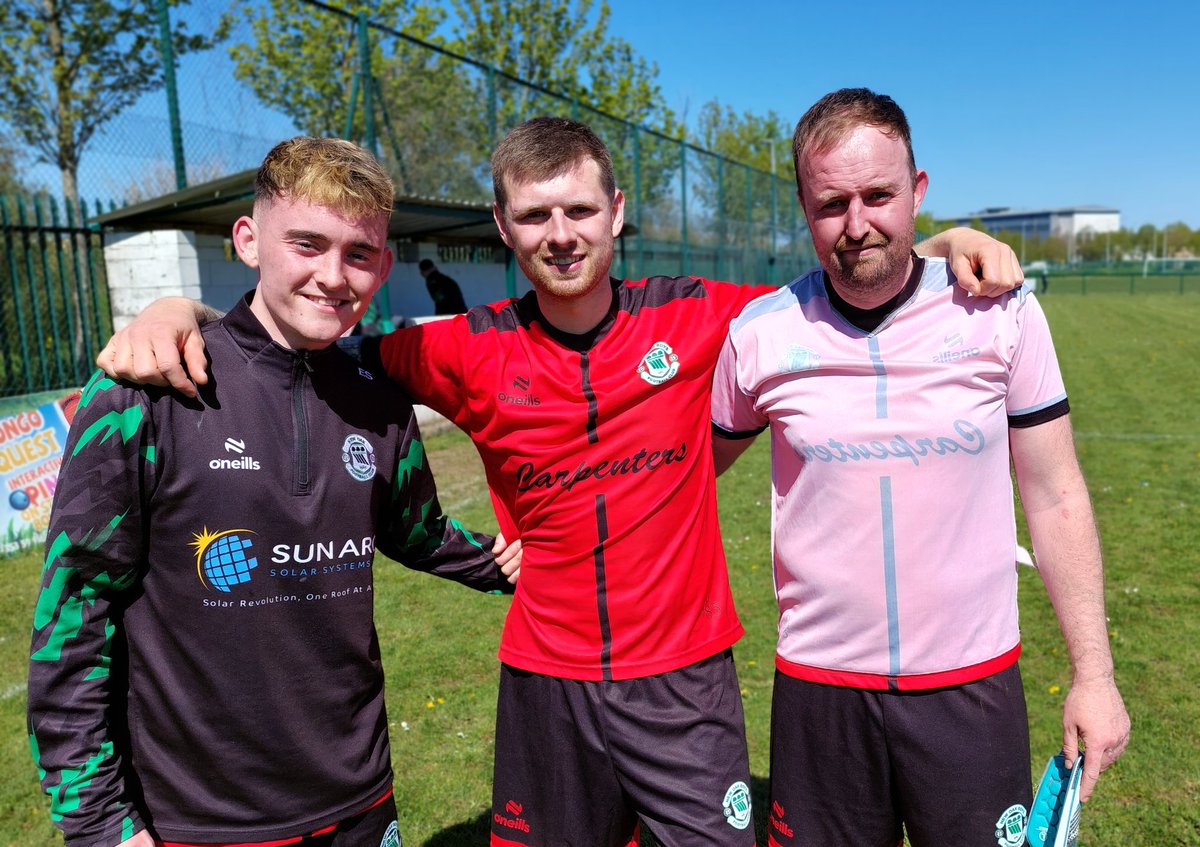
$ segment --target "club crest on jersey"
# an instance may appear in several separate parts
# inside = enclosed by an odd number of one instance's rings
[[[674,377],[679,371],[678,357],[666,342],[659,341],[655,343],[643,357],[637,369],[638,374],[648,383],[652,385],[658,385]]]
[[[1028,816],[1024,806],[1018,804],[1008,807],[995,824],[995,835],[998,847],[1018,847],[1026,842],[1026,831]]]
[[[345,440],[342,446],[342,459],[349,474],[358,481],[367,481],[374,477],[376,472],[376,461],[373,447],[368,440],[358,434],[351,434]]]
[[[795,345],[789,345],[784,355],[780,368],[780,373],[789,373],[816,369],[820,366],[821,356],[816,352],[806,347]]]

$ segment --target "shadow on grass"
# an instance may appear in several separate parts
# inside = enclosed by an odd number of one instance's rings
[[[426,843],[426,847],[477,847],[488,842],[490,835],[489,813],[483,813],[471,820],[462,822],[446,828],[432,836]],[[763,777],[752,776],[751,789],[756,837],[755,844],[767,844],[767,812],[769,800],[768,793],[769,780]],[[658,847],[659,843],[646,826],[642,826],[639,847]]]
[[[448,827],[436,833],[426,841],[426,847],[478,847],[488,843],[490,836],[490,813],[483,813],[470,820],[458,823]]]

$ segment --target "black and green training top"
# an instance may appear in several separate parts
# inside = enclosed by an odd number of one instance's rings
[[[71,429],[54,502],[31,650],[28,709],[31,741],[53,817],[71,847],[111,847],[147,826],[158,839],[188,842],[248,842],[304,835],[356,812],[388,791],[392,777],[379,649],[372,617],[374,549],[410,566],[484,590],[509,590],[490,553],[493,538],[469,532],[442,514],[411,405],[386,378],[372,374],[337,348],[297,353],[272,342],[249,308],[249,296],[220,321],[204,328],[211,378],[196,401],[153,388],[133,387],[98,374],[86,385]]]

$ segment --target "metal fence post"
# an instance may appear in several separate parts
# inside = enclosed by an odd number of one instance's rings
[[[18,285],[18,269],[16,255],[10,222],[7,197],[0,197],[0,221],[4,228],[5,249],[8,254],[10,282],[21,352],[21,366],[30,361],[28,335],[21,294]],[[24,375],[26,391],[30,393],[33,389],[31,369],[23,365],[20,369]]]
[[[359,72],[355,72],[352,76],[351,89],[344,127],[343,138],[347,140],[354,140],[353,128],[356,106],[360,84],[359,76]]]
[[[108,315],[109,321],[105,322],[105,314],[100,301],[100,287],[97,283],[95,268],[92,258],[93,237],[98,237],[98,227],[88,225],[88,215],[86,202],[81,199],[79,210],[80,225],[81,229],[92,229],[97,235],[87,234],[83,236],[84,251],[83,260],[83,266],[87,272],[87,283],[92,292],[93,314],[96,326],[96,336],[97,348],[100,343],[106,341],[111,330],[111,301],[109,306]],[[102,210],[102,204],[97,200],[94,205],[98,214]]]
[[[755,269],[752,267],[754,255],[754,228],[752,190],[752,168],[747,164],[743,164],[743,170],[745,182],[744,189],[746,236],[744,240],[745,247],[743,254],[746,260],[740,274],[741,278],[748,280],[756,279]]]
[[[33,204],[35,225],[38,233],[33,237],[37,244],[41,267],[41,284],[44,288],[50,316],[51,332],[44,337],[41,347],[44,355],[52,357],[56,377],[60,385],[64,377],[60,352],[54,344],[53,340],[61,325],[55,301],[55,292],[51,283],[52,276],[48,259],[47,230],[43,218],[42,205],[35,200]],[[39,285],[31,275],[31,286]]]
[[[642,221],[641,163],[640,132],[638,126],[633,127],[633,148],[635,215],[634,221],[637,229],[636,238],[637,260],[637,277],[645,277],[649,275],[645,272],[644,243]]]
[[[690,260],[689,251],[687,217],[687,149],[684,140],[679,140],[681,170],[680,174],[681,198],[681,257],[680,276],[686,274],[686,270]]]
[[[78,245],[85,244],[90,234],[73,235],[71,242],[72,246],[71,277],[73,281],[73,302],[77,304],[79,333],[81,348],[76,351],[77,367],[76,374],[78,382],[83,383],[90,372],[94,357],[89,315],[89,310],[84,282],[82,258],[85,250]],[[75,211],[69,199],[64,202],[64,215],[67,228],[74,234],[77,228],[75,224]]]
[[[776,284],[776,273],[777,259],[776,255],[777,217],[777,177],[772,173],[771,178],[771,208],[770,253],[768,259],[768,284]],[[772,145],[772,163],[774,160],[774,149]]]
[[[368,31],[368,20],[366,12],[360,12],[357,18],[357,40],[360,62],[360,87],[363,98],[364,126],[364,147],[374,155],[378,156],[374,119],[372,75],[372,69]]]
[[[181,190],[187,186],[186,169],[175,73],[175,62],[167,0],[155,0],[159,29],[159,44],[163,67],[164,87],[166,91],[172,150],[175,174],[176,189]]]
[[[82,340],[80,332],[78,299],[72,294],[73,287],[68,284],[64,261],[63,242],[64,238],[70,239],[71,235],[57,232],[60,228],[57,204],[52,196],[50,202],[51,222],[55,231],[54,236],[55,259],[58,271],[59,287],[61,293],[63,308],[66,313],[66,321],[71,341],[68,353],[69,368],[72,378],[78,381],[79,375]],[[58,350],[55,357],[61,361],[64,351]]]
[[[41,323],[40,306],[35,279],[35,271],[32,252],[27,232],[23,232],[21,240],[24,249],[26,269],[33,315],[35,348],[41,368],[42,380],[40,387],[44,389],[49,385],[49,374],[46,366],[45,353],[46,338]],[[23,228],[27,227],[24,199],[18,194],[17,200],[18,223]]]
[[[722,280],[728,278],[724,271],[724,256],[727,237],[727,224],[724,206],[724,157],[717,157],[717,206],[718,234],[715,278]]]

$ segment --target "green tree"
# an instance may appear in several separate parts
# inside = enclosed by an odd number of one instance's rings
[[[82,154],[97,131],[107,122],[146,93],[162,86],[163,64],[159,51],[159,24],[153,3],[100,0],[0,0],[0,78],[0,114],[38,159],[60,169],[63,195],[73,203],[78,202],[77,174]],[[177,15],[171,37],[175,55],[212,47],[213,38],[189,34]],[[183,6],[188,0],[166,0],[171,7]]]
[[[790,151],[790,130],[785,121],[773,110],[762,116],[749,111],[740,113],[714,99],[702,105],[696,120],[695,144],[715,154],[698,156],[698,174],[694,186],[694,204],[703,211],[705,227],[694,237],[715,247],[722,260],[741,261],[741,268],[735,264],[717,271],[727,275],[752,276],[754,272],[749,264],[760,251],[773,256],[792,237],[802,237],[798,228],[791,225],[797,216],[802,217],[795,195],[795,183]]]
[[[494,91],[485,75],[476,79],[477,104],[496,107],[495,127],[499,134],[521,121],[540,114],[570,115],[588,123],[605,139],[612,152],[618,180],[634,203],[659,199],[667,193],[679,168],[679,146],[651,133],[635,133],[626,123],[648,126],[669,139],[683,138],[683,127],[665,101],[657,81],[658,67],[638,54],[626,40],[608,34],[610,10],[606,0],[596,6],[593,0],[453,0],[457,17],[452,45],[457,52],[567,99],[555,97],[505,79],[493,80]],[[621,119],[610,122],[597,112]],[[496,139],[485,139],[489,149]]]
[[[1173,257],[1187,250],[1192,238],[1192,231],[1186,223],[1179,221],[1166,226],[1164,230],[1167,255]]]
[[[368,42],[373,118],[380,156],[401,194],[476,199],[486,198],[480,172],[488,148],[481,141],[483,119],[476,94],[469,85],[465,64],[391,33],[399,32],[424,41],[438,41],[435,31],[445,18],[443,9],[406,0],[385,0],[345,4],[347,16],[325,11],[298,0],[270,0],[268,4],[245,7],[243,14],[250,28],[251,38],[230,48],[237,78],[250,86],[260,101],[288,116],[303,133],[318,136],[345,136],[366,142],[365,89],[356,15],[369,15]]]
[[[28,191],[19,178],[19,169],[21,156],[16,146],[7,134],[0,133],[0,194],[8,194]]]
[[[795,181],[791,155],[791,128],[773,109],[765,115],[758,115],[748,110],[738,115],[733,108],[714,99],[701,106],[696,123],[696,139],[698,144],[708,150],[761,171],[772,173],[786,181]]]
[[[915,229],[918,235],[929,236],[934,235],[956,226],[955,221],[945,220],[937,220],[931,211],[922,211],[915,217]]]
[[[633,123],[644,124],[674,134],[680,127],[666,106],[657,82],[658,66],[637,54],[628,42],[607,33],[611,14],[607,0],[601,0],[593,18],[594,0],[453,0],[457,16],[453,47],[470,58],[583,105]],[[500,130],[546,110],[551,106],[536,89],[506,84],[498,93]],[[561,103],[553,111],[562,112]]]
[[[457,0],[454,36],[448,43],[437,32],[447,16],[441,8],[409,0],[382,0],[376,3],[346,3],[345,12],[369,14],[370,67],[379,96],[374,113],[381,154],[401,193],[474,200],[489,197],[488,159],[497,134],[528,116],[574,109],[610,142],[622,182],[630,178],[631,131],[621,122],[605,122],[589,109],[597,109],[678,134],[679,130],[654,81],[658,69],[639,57],[626,42],[606,36],[609,8],[603,4],[591,25],[592,0],[522,0],[515,2]],[[344,135],[354,83],[361,66],[354,20],[293,0],[273,0],[244,10],[252,37],[231,48],[237,78],[249,85],[261,101],[287,115],[304,132],[316,135]],[[490,97],[487,74],[469,64],[392,34],[397,32],[457,53],[576,100],[576,106],[502,78]],[[647,161],[658,163],[648,179],[661,187],[675,151],[657,151],[654,139],[646,136],[641,151],[644,179]],[[361,141],[365,130],[360,95],[350,135]]]
[[[230,46],[229,52],[235,63],[234,77],[250,86],[260,101],[288,116],[302,132],[316,136],[344,136],[356,78],[360,87],[357,103],[361,104],[363,80],[357,79],[362,66],[357,39],[357,14],[366,13],[372,22],[388,28],[401,29],[418,38],[427,38],[445,17],[440,9],[403,0],[382,0],[341,4],[347,15],[332,13],[298,0],[270,0],[266,3],[244,5],[242,13],[251,30],[252,40]],[[384,40],[376,28],[369,33],[370,66],[375,73],[384,67]],[[358,105],[350,136],[361,140],[364,133],[364,111]],[[232,19],[226,19],[226,27],[232,26]]]
[[[1150,224],[1145,224],[1138,228],[1135,238],[1135,248],[1144,255],[1157,255],[1158,233],[1156,228]]]
[[[1097,233],[1086,227],[1076,235],[1076,250],[1077,256],[1081,261],[1090,263],[1103,262],[1108,258],[1108,254],[1111,243],[1111,235],[1107,233]]]
[[[401,194],[451,198],[459,200],[487,201],[492,196],[486,166],[490,153],[486,131],[487,121],[463,64],[451,58],[405,42],[397,43],[396,55],[386,62],[377,77],[382,95],[380,112],[384,123],[381,139],[381,155]]]

